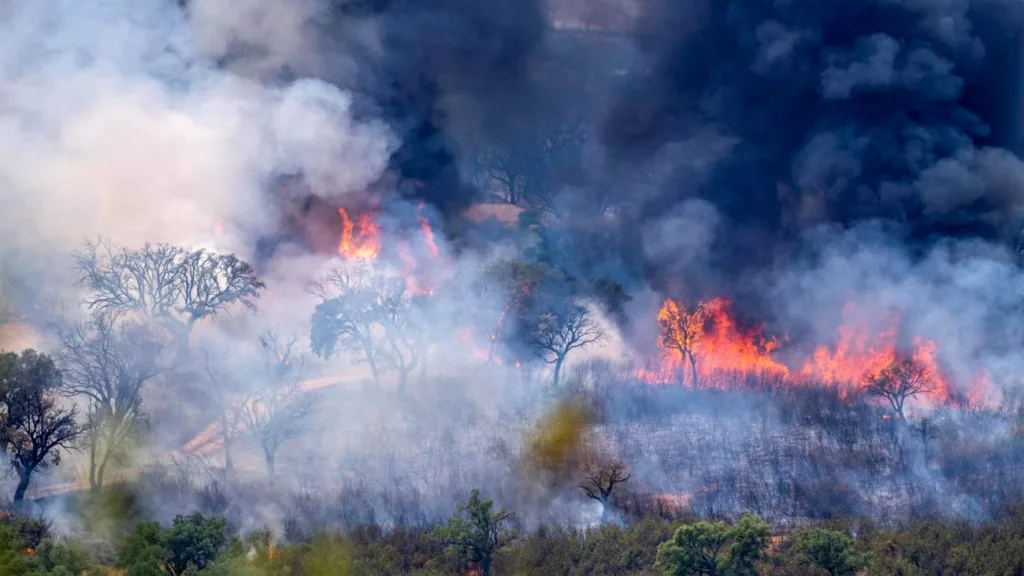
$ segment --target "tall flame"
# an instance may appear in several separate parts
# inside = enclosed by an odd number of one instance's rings
[[[338,211],[342,221],[342,234],[338,249],[339,254],[343,257],[350,260],[372,260],[376,258],[380,250],[380,230],[370,214],[364,214],[360,216],[357,228],[353,223],[347,211],[339,206]]]

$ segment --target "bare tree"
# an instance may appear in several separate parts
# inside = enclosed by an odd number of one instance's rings
[[[864,388],[868,394],[881,397],[887,400],[902,421],[905,421],[904,408],[906,400],[916,395],[932,391],[933,387],[932,375],[929,369],[923,364],[908,356],[904,356],[896,359],[880,373],[866,378]]]
[[[625,465],[617,461],[605,462],[589,473],[583,483],[579,486],[589,498],[602,503],[602,523],[606,522],[611,509],[610,499],[616,485],[624,483],[630,479],[631,475],[627,473]]]
[[[216,359],[214,353],[209,349],[204,349],[202,353],[203,357],[203,367],[208,386],[204,390],[219,411],[224,455],[225,470],[229,471],[233,470],[232,448],[241,422],[242,412],[245,406],[244,401],[245,397],[239,375],[237,371],[225,367],[225,363]]]
[[[541,315],[535,327],[532,337],[532,344],[537,354],[544,362],[554,365],[553,386],[558,388],[562,367],[569,353],[575,349],[582,348],[601,341],[605,336],[601,327],[594,322],[587,307],[577,305],[568,305],[561,309],[546,313]]]
[[[923,417],[915,424],[908,427],[920,440],[922,444],[924,463],[926,467],[930,464],[930,451],[931,443],[937,436],[937,432],[934,424],[930,418]]]
[[[305,360],[298,351],[298,343],[295,337],[284,342],[276,333],[266,333],[260,336],[260,367],[255,386],[245,399],[241,413],[242,423],[260,447],[263,454],[268,475],[272,479],[276,473],[276,454],[281,445],[288,440],[304,435],[308,430],[309,424],[308,420],[314,409],[315,397],[313,393],[302,390],[301,383],[305,376]]]
[[[145,325],[134,323],[117,323],[111,316],[97,315],[87,324],[61,333],[61,347],[59,362],[64,375],[66,394],[84,397],[88,403],[86,432],[89,437],[89,484],[94,491],[102,487],[105,471],[111,459],[122,455],[127,441],[144,421],[141,392],[144,385],[165,370],[162,364],[163,344]]]
[[[265,284],[258,280],[252,267],[232,254],[223,255],[201,250],[191,250],[166,244],[146,244],[142,249],[129,249],[102,241],[87,243],[86,247],[75,254],[80,283],[91,290],[85,301],[92,311],[105,315],[119,316],[133,312],[146,321],[154,321],[166,328],[177,341],[180,353],[187,352],[192,329],[198,321],[228,311],[235,303],[251,310]]]
[[[698,301],[689,309],[684,305],[668,298],[664,304],[658,315],[659,337],[658,343],[661,347],[679,353],[682,364],[689,361],[692,374],[692,383],[694,388],[698,388],[698,379],[697,364],[695,352],[704,334],[705,323],[707,319],[707,303],[703,301]]]
[[[21,354],[0,353],[0,406],[3,418],[0,428],[0,453],[8,457],[19,479],[14,496],[15,505],[22,502],[34,472],[60,463],[60,450],[69,448],[82,430],[76,422],[77,409],[58,406],[55,396],[62,384],[60,373],[50,356],[27,350]]]

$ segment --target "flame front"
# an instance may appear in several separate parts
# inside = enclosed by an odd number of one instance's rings
[[[761,327],[741,328],[733,316],[730,302],[722,297],[689,305],[672,299],[665,300],[658,314],[660,358],[637,374],[642,380],[653,383],[677,382],[693,387],[720,388],[735,386],[743,381],[770,381],[795,385],[824,384],[840,387],[861,387],[868,380],[879,375],[900,358],[897,343],[899,315],[891,315],[883,330],[875,331],[848,322],[839,327],[835,344],[818,346],[810,357],[791,365],[800,367],[794,370],[773,356],[786,340],[764,335]],[[936,342],[914,337],[903,351],[924,368],[933,380],[928,398],[937,403],[951,399],[952,391],[948,378],[939,367]],[[978,378],[970,396],[980,396],[984,378]],[[846,309],[847,320],[857,315],[852,305]]]
[[[358,226],[355,226],[347,211],[343,208],[337,208],[342,221],[342,234],[338,249],[339,254],[347,260],[375,260],[380,250],[380,230],[370,214],[362,214],[358,221]]]

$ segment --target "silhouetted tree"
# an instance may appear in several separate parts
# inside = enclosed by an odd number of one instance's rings
[[[241,420],[245,397],[242,381],[243,370],[239,367],[227,367],[234,362],[223,358],[217,359],[224,354],[215,354],[211,349],[203,349],[203,367],[207,382],[204,391],[216,406],[219,413],[225,465],[225,470],[233,470],[232,448]]]
[[[624,483],[630,479],[631,475],[626,472],[625,465],[620,462],[606,462],[591,472],[580,486],[588,498],[598,501],[602,504],[602,523],[607,522],[611,506],[611,495],[616,485]]]
[[[329,359],[338,351],[349,352],[358,362],[365,362],[369,367],[375,383],[379,387],[385,366],[378,345],[379,334],[376,326],[380,288],[368,265],[361,263],[353,263],[342,268],[335,268],[321,281],[314,285],[314,291],[321,299],[315,310],[311,320],[311,347],[314,353],[325,359]]]
[[[896,359],[879,374],[875,376],[869,376],[865,382],[865,391],[869,394],[886,399],[902,421],[905,421],[904,408],[906,400],[919,394],[930,392],[933,388],[932,374],[925,365],[908,356],[904,356]]]
[[[927,417],[923,417],[918,420],[916,424],[909,426],[910,430],[919,438],[922,444],[924,462],[927,467],[930,461],[930,451],[931,441],[936,437],[937,432],[931,419]]]
[[[677,352],[680,356],[680,360],[684,364],[688,361],[691,367],[693,388],[698,388],[698,376],[695,352],[704,333],[704,329],[707,318],[707,303],[703,301],[697,301],[689,310],[685,305],[669,299],[664,304],[658,315],[659,337],[659,345],[663,348]]]
[[[276,473],[276,453],[285,441],[306,434],[309,428],[309,417],[315,408],[315,398],[312,392],[302,390],[301,383],[305,376],[305,361],[297,350],[298,346],[295,338],[284,341],[275,333],[266,333],[260,336],[260,368],[255,378],[256,385],[245,398],[241,412],[242,423],[260,447],[264,458],[268,476],[272,478]]]
[[[119,324],[110,316],[96,314],[89,323],[61,333],[61,346],[59,361],[65,380],[65,394],[84,397],[88,404],[86,430],[89,440],[89,482],[92,489],[97,490],[102,486],[106,468],[112,458],[122,455],[127,441],[144,419],[141,393],[144,385],[165,370],[163,362],[164,343],[144,325],[128,322]]]
[[[62,385],[61,375],[51,357],[28,349],[20,355],[12,353],[0,353],[0,405],[2,412],[0,431],[0,452],[8,458],[19,479],[13,500],[17,504],[23,500],[34,471],[60,463],[60,450],[69,448],[82,430],[76,420],[76,407],[65,408],[58,405],[56,396]]]
[[[532,335],[532,344],[537,355],[545,362],[554,365],[553,386],[558,387],[563,364],[570,352],[600,342],[605,336],[601,327],[594,322],[587,307],[578,305],[567,305],[567,306],[542,314],[537,322]]]
[[[474,489],[466,502],[458,504],[456,513],[449,518],[445,525],[436,528],[435,535],[444,545],[455,552],[463,562],[470,562],[478,565],[483,576],[490,576],[492,561],[495,553],[515,538],[516,532],[507,526],[515,514],[504,509],[493,511],[493,500],[486,498],[481,498],[479,489]]]
[[[493,363],[497,355],[498,349],[507,327],[516,314],[523,311],[526,305],[526,301],[536,290],[541,283],[552,277],[553,271],[545,265],[514,259],[504,259],[491,263],[485,270],[480,283],[481,290],[494,296],[494,300],[498,308],[495,312],[494,327],[488,332],[489,342],[487,362]]]
[[[426,345],[423,323],[416,300],[409,292],[404,279],[389,277],[368,264],[359,262],[335,269],[314,287],[314,292],[322,298],[311,319],[311,345],[314,353],[323,358],[329,358],[338,350],[349,352],[359,361],[367,363],[376,384],[380,386],[382,376],[390,369],[398,375],[398,390],[404,391],[409,377],[422,362]]]
[[[252,310],[265,284],[257,278],[252,267],[232,254],[222,255],[199,249],[194,250],[163,244],[146,244],[143,248],[135,249],[114,246],[108,242],[88,242],[86,247],[75,254],[80,283],[90,291],[85,301],[91,310],[102,315],[120,316],[127,313],[136,313],[144,320],[156,322],[166,328],[177,341],[180,353],[187,352],[192,329],[198,321],[230,310],[236,303]]]

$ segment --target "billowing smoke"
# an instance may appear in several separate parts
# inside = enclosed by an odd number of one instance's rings
[[[154,382],[144,402],[158,413],[137,456],[148,465],[170,453],[197,459],[213,484],[223,481],[215,384],[241,381],[228,395],[251,393],[267,351],[255,337],[270,330],[305,354],[302,373],[293,386],[316,396],[320,406],[275,464],[284,477],[271,486],[237,487],[224,503],[209,493],[148,500],[163,517],[186,505],[216,509],[247,525],[306,523],[423,522],[444,515],[469,486],[490,487],[532,522],[593,517],[574,492],[522,473],[521,440],[539,411],[564,390],[550,388],[553,360],[535,352],[536,327],[553,322],[549,303],[564,301],[606,336],[571,356],[563,381],[599,396],[603,441],[633,471],[636,489],[701,497],[713,487],[733,499],[723,508],[706,500],[708,513],[738,512],[754,481],[739,466],[775,455],[758,489],[781,502],[777,518],[805,515],[826,506],[805,497],[806,486],[848,485],[856,501],[842,511],[867,513],[909,474],[936,480],[934,493],[976,506],[951,450],[941,466],[891,448],[909,433],[865,402],[849,407],[835,391],[821,392],[823,408],[815,413],[817,396],[726,398],[619,386],[640,383],[637,366],[578,365],[593,354],[623,362],[658,353],[656,311],[664,299],[730,298],[743,335],[756,327],[780,346],[771,353],[793,373],[851,319],[871,332],[885,331],[898,315],[897,345],[929,339],[956,404],[983,375],[999,401],[1017,391],[1024,366],[1017,245],[1024,191],[1018,104],[1023,8],[1010,0],[733,1],[297,0],[113,0],[0,3],[0,211],[2,296],[32,326],[84,317],[68,254],[98,236],[129,248],[155,241],[239,254],[267,282],[257,313],[199,319],[191,345],[204,361]],[[407,282],[411,314],[425,331],[410,345],[430,353],[402,356],[390,331],[391,367],[379,375],[372,351],[330,349],[343,331],[329,314],[346,305],[312,283],[341,260],[356,264],[374,259]],[[1009,437],[1011,426],[1001,419],[971,435],[993,445]],[[275,499],[251,506],[265,492],[300,494],[291,510]],[[260,452],[252,445],[236,467],[260,470]],[[849,464],[864,446],[878,457],[865,467]],[[337,509],[316,504],[340,484]],[[946,426],[962,431],[960,415],[944,413]],[[409,318],[395,313],[385,331]],[[179,469],[190,483],[206,476]]]
[[[896,225],[902,240],[916,250],[948,238],[986,238],[1013,245],[1019,230],[1022,167],[1018,157],[1021,5],[1010,1],[910,2],[663,2],[643,2],[643,14],[634,36],[649,58],[637,81],[620,94],[601,131],[611,157],[635,167],[668,147],[686,143],[712,151],[723,136],[735,142],[706,168],[691,156],[682,156],[672,165],[672,175],[657,184],[657,193],[640,201],[640,214],[656,215],[693,197],[713,203],[725,223],[723,230],[709,246],[717,268],[732,278],[778,265],[800,250],[804,232],[821,226],[853,227],[876,218]]]

